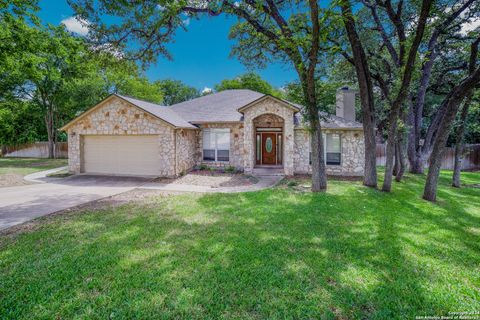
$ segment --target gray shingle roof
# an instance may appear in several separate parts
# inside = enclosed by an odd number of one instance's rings
[[[244,89],[240,89],[238,90],[227,90],[211,94],[173,105],[169,107],[186,120],[192,123],[211,122],[227,122],[242,121],[242,114],[236,110],[264,96],[264,94],[250,90]]]
[[[168,107],[159,105],[130,97],[116,94],[119,97],[150,113],[178,128],[197,128],[177,114],[175,111]]]
[[[177,127],[186,128],[197,128],[191,123],[218,122],[235,122],[243,120],[242,114],[236,110],[265,96],[265,94],[246,89],[238,89],[236,90],[227,90],[211,94],[173,105],[169,107],[162,106],[126,96],[118,96],[172,124]],[[354,121],[348,121],[343,118],[330,114],[320,112],[320,116],[324,119],[321,123],[323,128],[332,129],[363,129],[362,123]],[[308,125],[303,119],[302,112],[295,113],[295,127],[301,127]],[[294,103],[290,103],[303,111],[304,106]]]

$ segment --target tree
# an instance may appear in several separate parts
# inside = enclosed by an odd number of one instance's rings
[[[354,65],[358,81],[362,112],[362,120],[364,131],[365,155],[365,170],[363,184],[370,187],[377,188],[376,153],[375,124],[375,110],[373,90],[372,79],[368,62],[366,56],[364,48],[357,32],[355,22],[352,11],[350,0],[344,0],[341,4],[342,16],[349,42],[352,50],[353,58],[350,58],[345,52],[344,56]]]
[[[459,188],[460,186],[460,178],[462,162],[463,158],[464,140],[464,136],[466,124],[466,120],[471,103],[472,97],[468,96],[465,100],[461,109],[461,113],[458,125],[456,131],[456,138],[454,158],[454,168],[452,178],[452,186]]]
[[[200,96],[199,90],[193,87],[186,85],[182,81],[178,80],[168,79],[155,81],[155,85],[160,88],[163,95],[163,104],[169,106],[175,104],[195,98]]]
[[[216,16],[223,14],[239,17],[240,21],[231,32],[231,37],[237,39],[238,43],[233,52],[243,61],[248,61],[258,65],[265,64],[273,60],[280,60],[293,66],[298,75],[304,97],[305,115],[309,123],[312,134],[312,191],[321,191],[326,189],[327,183],[323,153],[323,145],[316,90],[316,71],[320,50],[320,41],[328,31],[328,21],[332,11],[320,9],[316,0],[310,0],[306,3],[279,1],[261,1],[249,0],[242,2],[226,1],[161,1],[159,6],[137,2],[116,2],[114,6],[108,0],[71,0],[74,9],[80,17],[91,22],[91,28],[97,40],[104,43],[109,43],[125,48],[127,43],[132,44],[127,51],[131,59],[140,59],[146,63],[154,61],[159,54],[170,57],[165,44],[171,41],[178,26],[186,28],[182,21],[182,14],[196,17],[201,14]],[[102,12],[108,12],[119,24],[102,22]],[[320,26],[320,20],[325,23]]]
[[[461,42],[465,42],[466,38],[458,34],[461,25],[467,22],[480,8],[480,4],[472,0],[468,0],[457,6],[452,6],[452,9],[443,13],[435,22],[426,45],[426,52],[422,65],[420,78],[415,90],[413,90],[414,102],[411,114],[408,150],[411,173],[423,173],[426,158],[428,158],[434,138],[433,134],[436,132],[439,124],[441,111],[430,123],[427,136],[421,144],[423,136],[422,131],[427,93],[432,77],[435,64],[440,66],[441,72],[437,73],[439,80],[445,79],[447,74],[467,68],[463,61],[455,59],[454,64],[446,63],[446,60],[451,57],[459,57],[454,51],[458,45],[452,40],[457,39]]]
[[[344,86],[349,83],[342,82],[338,82],[333,80],[325,79],[317,79],[316,84],[317,99],[320,111],[323,111],[332,114],[336,114],[336,95],[337,91],[340,87]],[[283,96],[286,100],[294,102],[298,104],[302,104],[303,99],[303,95],[301,85],[296,81],[287,84],[284,88]]]
[[[464,78],[461,82],[454,86],[442,103],[441,108],[445,111],[440,123],[430,158],[430,163],[423,195],[424,200],[435,201],[436,197],[438,179],[441,165],[441,161],[449,134],[459,108],[462,102],[473,94],[473,90],[480,84],[480,66],[477,66],[478,54],[478,47],[480,43],[480,36],[471,44],[469,67],[470,72],[468,76]]]
[[[86,70],[82,68],[85,61],[86,52],[81,40],[72,37],[61,27],[45,30],[37,30],[34,40],[38,45],[38,50],[31,59],[32,64],[28,64],[23,67],[27,76],[27,87],[24,91],[31,96],[33,102],[41,107],[44,117],[48,141],[48,154],[49,158],[55,157],[55,145],[58,139],[57,124],[63,111],[65,96],[69,94],[65,90],[69,82],[80,76]],[[32,85],[28,89],[28,84]]]
[[[282,93],[274,88],[271,84],[264,80],[258,75],[252,72],[250,72],[239,76],[233,79],[228,79],[222,80],[219,84],[215,85],[215,89],[217,92],[225,90],[234,89],[248,89],[262,93],[282,98]]]

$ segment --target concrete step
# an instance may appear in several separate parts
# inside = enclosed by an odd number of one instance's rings
[[[254,168],[252,174],[255,176],[284,176],[284,169],[282,168]]]

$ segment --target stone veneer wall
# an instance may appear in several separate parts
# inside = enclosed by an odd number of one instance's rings
[[[118,98],[114,97],[112,99],[105,101],[104,105],[78,121],[68,129],[68,137],[69,171],[76,174],[81,173],[81,138],[85,135],[135,135],[158,134],[158,140],[160,147],[160,152],[158,160],[161,167],[162,176],[174,176],[175,172],[174,136],[175,132],[174,128],[162,121]]]
[[[284,147],[283,161],[284,171],[286,175],[294,175],[294,169],[294,110],[270,98],[266,98],[266,99],[248,108],[244,112],[244,122],[245,126],[244,131],[244,148],[245,152],[244,161],[244,171],[247,173],[252,173],[255,163],[255,143],[254,134],[255,134],[254,119],[264,114],[273,114],[282,118],[284,122],[283,133],[283,149]]]
[[[196,160],[197,164],[204,164],[208,166],[215,167],[221,167],[232,166],[239,170],[243,170],[244,160],[244,148],[243,133],[244,127],[243,123],[210,123],[206,124],[200,124],[199,126],[201,129],[208,128],[230,129],[230,148],[229,161],[227,162],[203,161],[203,136],[202,132],[199,133],[198,140],[198,147],[196,155]]]
[[[176,162],[177,160],[176,169],[176,176],[187,172],[196,165],[197,154],[198,148],[198,140],[199,130],[194,130],[176,129],[176,147],[177,153]]]
[[[341,135],[341,165],[326,165],[327,174],[335,175],[356,176],[363,176],[364,172],[364,142],[363,131],[357,130],[341,130],[325,129],[323,133],[333,133]],[[294,159],[295,167],[295,173],[302,174],[311,173],[311,165],[309,164],[310,142],[310,133],[304,129],[295,129],[295,155]]]

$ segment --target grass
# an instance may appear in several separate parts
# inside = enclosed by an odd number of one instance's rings
[[[413,319],[417,316],[439,316],[454,312],[480,311],[480,189],[474,187],[458,189],[449,187],[450,172],[443,172],[437,203],[429,203],[420,199],[424,177],[407,175],[403,183],[395,183],[391,195],[363,187],[360,182],[332,181],[326,195],[299,191],[286,183],[273,190],[239,194],[178,195],[152,198],[150,201],[45,218],[32,230],[0,238],[0,315],[6,319],[107,319],[187,318],[192,319],[314,319]],[[479,184],[480,173],[464,173],[462,177],[467,185]]]
[[[25,175],[36,172],[55,168],[67,165],[67,159],[49,159],[27,158],[0,158],[0,175],[7,174],[14,174]]]

